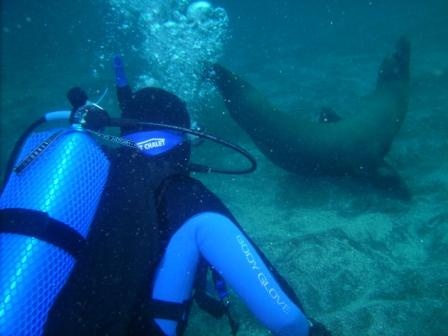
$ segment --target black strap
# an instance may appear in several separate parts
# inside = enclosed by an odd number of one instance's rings
[[[194,297],[199,307],[200,308],[215,318],[220,318],[225,315],[226,311],[226,308],[222,302],[212,297],[202,290],[197,290]]]
[[[220,318],[226,315],[231,329],[231,335],[237,335],[239,328],[239,324],[233,317],[230,310],[230,302],[227,293],[218,300],[208,294],[206,290],[207,286],[207,271],[211,269],[213,281],[215,284],[215,288],[218,290],[216,286],[218,281],[224,281],[220,274],[206,262],[202,260],[198,268],[195,289],[196,287],[195,295],[194,297],[199,307],[211,315],[216,318]]]
[[[150,316],[155,319],[157,318],[177,321],[179,322],[185,320],[185,315],[188,310],[189,306],[189,301],[185,301],[182,303],[178,303],[159,300],[155,299],[151,299],[147,305],[147,309],[150,313]]]
[[[225,307],[221,301],[209,295],[206,290],[207,286],[207,273],[210,268],[209,264],[202,260],[201,259],[197,272],[194,298],[198,306],[203,310],[215,318],[221,318],[225,313]]]
[[[172,320],[177,322],[176,335],[179,336],[184,335],[187,324],[187,319],[191,306],[192,301],[190,300],[185,301],[182,303],[178,303],[158,300],[156,299],[150,299],[145,305],[146,317],[148,317],[151,324],[154,329],[151,335],[165,335],[155,321],[155,319],[165,319]]]
[[[77,258],[85,245],[85,239],[77,231],[65,224],[57,220],[52,218],[46,213],[34,210],[16,208],[0,209],[0,233],[14,233],[37,238],[60,248]]]

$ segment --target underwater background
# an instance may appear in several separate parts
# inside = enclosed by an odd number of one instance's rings
[[[210,2],[215,10],[207,17],[194,17],[194,24],[184,21],[191,1],[117,0],[102,1],[66,0],[3,0],[1,4],[1,139],[0,168],[3,175],[8,157],[16,140],[26,127],[45,112],[69,108],[64,94],[72,86],[79,85],[86,89],[93,101],[109,88],[102,104],[114,116],[118,115],[113,83],[112,56],[117,53],[123,54],[129,77],[135,86],[152,84],[171,89],[187,101],[194,119],[208,132],[238,143],[256,156],[259,166],[256,172],[247,176],[195,175],[222,198],[245,229],[296,291],[309,315],[325,323],[334,335],[448,335],[448,159],[448,4],[447,0],[407,1],[322,0],[312,1],[223,0]],[[321,106],[332,106],[343,118],[356,113],[357,102],[374,88],[378,66],[383,57],[392,51],[395,40],[405,33],[412,43],[410,107],[405,121],[386,159],[394,166],[409,188],[412,198],[407,200],[347,177],[293,175],[275,166],[262,155],[248,137],[231,119],[216,92],[198,76],[198,62],[218,61],[242,76],[264,93],[276,107],[317,120]],[[229,335],[226,319],[215,320],[194,306],[186,335]],[[240,335],[268,335],[235,296],[233,300],[235,315],[241,324]],[[204,144],[197,149],[196,158],[207,163],[238,165],[240,157]]]

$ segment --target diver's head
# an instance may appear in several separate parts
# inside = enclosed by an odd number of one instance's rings
[[[135,92],[129,102],[127,108],[122,112],[122,117],[128,119],[132,119],[144,122],[150,122],[177,126],[186,128],[190,128],[190,118],[185,103],[177,96],[163,89],[151,87],[146,87]],[[124,128],[123,133],[133,132],[137,130],[133,127],[131,128]]]
[[[147,87],[139,90],[132,94],[132,98],[127,102],[127,106],[122,112],[122,118],[145,122],[176,126],[184,128],[190,128],[190,117],[185,104],[179,97],[163,89],[151,87]],[[166,154],[170,161],[173,161],[186,167],[189,162],[191,150],[191,146],[186,134],[153,126],[135,125],[136,126],[122,127],[122,134],[137,143],[144,144],[149,148],[148,154],[152,157],[154,152],[158,153],[156,147],[158,143],[147,142],[153,140],[159,140],[159,133],[153,133],[159,131],[160,133],[160,138],[164,138],[163,143],[167,145]],[[144,135],[147,131],[152,131],[152,134]],[[160,153],[165,153],[162,148]],[[170,143],[174,145],[169,146]]]

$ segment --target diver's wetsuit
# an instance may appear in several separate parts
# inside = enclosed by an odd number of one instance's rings
[[[188,316],[188,307],[192,297],[199,261],[203,258],[220,273],[263,324],[276,335],[294,335],[307,336],[309,323],[299,308],[299,303],[293,292],[247,236],[223,203],[200,182],[189,176],[187,172],[170,174],[170,164],[181,161],[182,153],[179,149],[184,143],[163,153],[158,149],[158,154],[150,158],[129,149],[123,148],[107,153],[111,163],[111,170],[95,222],[89,235],[85,253],[77,262],[74,270],[52,309],[45,330],[45,335],[103,334],[122,329],[124,334],[139,335],[157,335],[176,335],[181,333]],[[152,306],[153,300],[182,304],[183,318],[164,319],[165,315]],[[141,319],[152,320],[141,323]]]
[[[182,171],[182,165],[188,168],[190,157],[190,149],[188,141],[183,141],[179,148],[173,147],[163,154],[159,151],[153,158],[171,155],[174,160],[163,160],[171,171],[180,171],[165,178],[157,189],[155,198],[159,229],[162,234],[161,247],[164,251],[163,257],[156,270],[150,294],[154,300],[182,303],[189,301],[192,295],[196,271],[202,257],[223,276],[242,298],[255,315],[265,326],[278,335],[308,335],[308,321],[299,308],[299,302],[294,293],[244,233],[228,210],[221,201],[198,181],[190,177],[188,169]],[[128,83],[121,58],[117,56],[114,61],[117,89],[117,96],[123,118],[128,118],[174,125],[189,128],[191,124],[189,115],[184,102],[169,92],[155,88],[145,88],[133,93]],[[122,127],[122,134],[129,139],[142,144],[149,142],[150,137],[141,137],[139,133],[146,130],[142,127],[132,128]],[[175,335],[180,321],[155,318],[156,324],[166,335]],[[151,148],[144,154],[151,156]]]
[[[159,143],[172,144],[165,147],[156,142],[142,150],[143,156],[147,156],[150,162],[155,162],[158,168],[152,173],[146,175],[146,179],[161,181],[155,193],[156,209],[158,216],[157,224],[162,235],[160,241],[163,257],[155,272],[150,295],[153,300],[182,303],[190,300],[199,261],[203,258],[235,289],[255,315],[265,326],[278,335],[308,335],[308,322],[299,308],[299,303],[292,290],[250,241],[229,211],[218,198],[199,182],[189,176],[190,144],[184,137],[175,137],[172,133],[165,136],[152,136],[150,128],[137,127],[135,128],[122,128],[123,136],[140,144],[149,144],[156,139],[167,138]],[[144,88],[131,95],[130,88],[125,86],[117,90],[124,118],[132,118],[145,121],[158,122],[186,127],[190,126],[189,116],[184,103],[177,97],[165,91],[154,88]],[[175,335],[179,321],[162,319],[155,311],[156,323],[166,335]]]
[[[278,282],[284,282],[262,254],[254,245],[239,226],[229,211],[216,196],[198,181],[187,176],[176,176],[165,186],[159,207],[161,222],[170,227],[179,227],[169,241],[162,260],[155,275],[152,293],[152,297],[159,300],[180,303],[190,299],[199,260],[202,257],[220,273],[242,299],[257,318],[276,335],[308,335],[308,322],[296,303],[291,289],[285,283],[283,287]],[[175,335],[177,321],[157,319],[157,323],[166,335]]]

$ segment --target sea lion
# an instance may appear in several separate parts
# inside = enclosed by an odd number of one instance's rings
[[[249,135],[261,152],[275,164],[293,173],[313,173],[322,174],[383,177],[387,180],[399,178],[383,159],[389,151],[393,139],[400,128],[408,109],[410,72],[410,43],[404,36],[396,42],[395,51],[391,56],[385,58],[379,69],[376,87],[373,93],[363,99],[360,109],[350,118],[342,119],[332,110],[328,108],[323,109],[319,123],[306,120],[297,114],[287,114],[277,109],[253,86],[235,74],[218,64],[214,64],[212,80],[218,89],[231,116]]]

